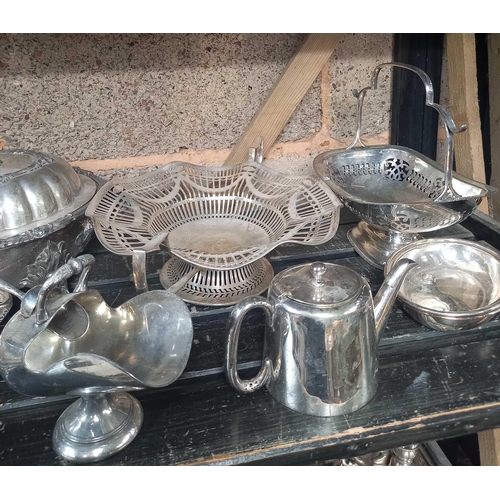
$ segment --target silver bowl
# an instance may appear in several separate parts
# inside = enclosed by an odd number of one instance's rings
[[[180,162],[173,162],[136,178],[114,179],[108,182],[99,190],[86,209],[86,214],[93,219],[97,237],[106,248],[115,254],[130,255],[135,250],[154,251],[165,245],[171,254],[201,268],[226,270],[238,268],[256,261],[281,244],[293,242],[310,245],[322,244],[331,239],[338,228],[341,203],[322,180],[314,174],[304,176],[284,174],[272,170],[256,162],[249,162],[240,165],[227,167],[209,167]]]
[[[460,331],[474,328],[492,319],[500,310],[500,252],[486,244],[452,238],[436,238],[413,242],[398,250],[389,257],[384,270],[386,275],[400,259],[409,258],[417,262],[418,266],[408,272],[398,293],[398,298],[404,310],[416,321],[435,330],[444,331]]]
[[[256,288],[244,278],[253,275],[253,268],[241,269],[255,263],[276,247],[286,243],[317,245],[325,243],[333,237],[339,225],[341,203],[327,185],[316,174],[298,175],[278,172],[263,166],[250,151],[248,162],[233,166],[211,167],[180,162],[169,163],[152,172],[133,178],[109,180],[96,194],[86,209],[86,215],[92,218],[96,235],[105,248],[116,254],[132,256],[133,273],[136,289],[139,293],[147,289],[145,253],[164,247],[176,258],[203,270],[191,283],[198,282],[203,289],[201,298],[198,293],[189,293],[190,301],[224,305],[235,303],[249,293],[260,293],[262,284],[268,284],[272,278],[272,272],[265,275]],[[166,269],[161,273],[165,279],[171,270]],[[270,267],[260,261],[259,268]]]

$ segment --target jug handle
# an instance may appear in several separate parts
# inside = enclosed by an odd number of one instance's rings
[[[88,276],[96,259],[91,254],[85,254],[78,257],[70,259],[67,263],[63,265],[51,274],[41,287],[38,293],[35,308],[36,315],[35,322],[38,326],[49,319],[49,315],[46,309],[45,304],[50,291],[63,281],[68,279],[74,275],[80,274],[78,282],[72,293],[86,292],[87,288],[87,284]]]
[[[262,297],[249,297],[244,299],[234,306],[229,318],[227,331],[226,344],[225,369],[226,377],[230,385],[242,393],[248,393],[256,391],[266,384],[271,374],[271,362],[269,358],[265,358],[258,374],[251,379],[247,380],[240,379],[237,367],[237,355],[240,330],[243,319],[247,312],[254,308],[260,307],[264,309],[266,313],[266,322],[270,322],[273,309],[269,301]]]

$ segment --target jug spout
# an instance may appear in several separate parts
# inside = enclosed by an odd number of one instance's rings
[[[411,268],[417,265],[413,260],[405,258],[400,260],[393,268],[386,278],[374,299],[374,312],[376,335],[377,342],[378,342],[385,328],[391,311],[397,296],[397,294],[405,276]]]

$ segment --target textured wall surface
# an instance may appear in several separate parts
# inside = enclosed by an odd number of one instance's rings
[[[230,148],[235,144],[303,39],[303,34],[32,34],[0,34],[0,141],[4,147],[33,149],[61,155],[70,161],[163,155],[186,150],[218,150]],[[353,135],[356,101],[350,90],[368,84],[370,73],[376,63],[392,59],[392,34],[347,34],[333,55],[330,73],[331,107],[328,114],[329,132],[333,138],[343,140]],[[320,131],[322,125],[321,80],[317,78],[276,142],[287,142],[305,139]],[[387,131],[389,124],[390,98],[381,90],[367,104],[364,132],[369,135]]]
[[[356,125],[356,114],[357,100],[352,93],[353,88],[359,90],[370,85],[370,79],[373,70],[378,64],[393,61],[393,34],[347,34],[332,57],[331,66],[331,112],[332,120],[330,128],[331,137],[342,138],[350,138],[354,136]],[[379,86],[377,90],[368,92],[364,101],[363,112],[362,133],[370,135],[382,133],[390,128],[391,82],[391,69],[383,69],[380,74],[378,82]]]
[[[108,158],[176,152],[182,149],[228,148],[235,143],[300,43],[302,34],[223,35],[173,34],[165,35],[2,35],[0,47],[0,131],[10,146],[54,151],[70,159]],[[293,140],[315,132],[320,126],[319,85],[316,81],[282,135],[281,140]]]

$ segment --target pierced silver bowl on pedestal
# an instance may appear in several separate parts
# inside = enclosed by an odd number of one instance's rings
[[[333,237],[338,227],[341,203],[322,180],[315,175],[287,175],[267,168],[250,157],[246,163],[228,167],[209,167],[180,162],[173,162],[137,178],[111,180],[101,188],[87,208],[86,214],[93,219],[97,236],[106,249],[118,254],[133,255],[134,277],[137,291],[147,290],[145,275],[145,253],[164,247],[175,257],[191,265],[183,270],[174,262],[167,263],[161,274],[162,282],[171,284],[174,273],[182,279],[196,267],[203,276],[193,277],[184,292],[185,299],[194,303],[217,305],[235,303],[244,296],[262,293],[273,278],[272,267],[265,262],[247,269],[241,269],[258,261],[274,248],[284,243],[297,243],[311,245],[324,243]],[[201,284],[203,289],[203,297],[192,290]],[[239,277],[231,271],[238,269],[242,273]],[[263,269],[267,275],[261,277]],[[210,287],[214,292],[211,298]]]
[[[444,228],[460,222],[472,213],[484,197],[494,194],[495,189],[452,172],[454,134],[465,130],[466,126],[457,127],[451,117],[444,108],[433,101],[433,85],[427,74],[418,68],[400,63],[385,63],[376,67],[372,75],[371,86],[353,94],[358,98],[356,137],[346,150],[327,151],[317,156],[314,161],[314,169],[346,206],[361,219],[360,223],[348,233],[349,240],[359,255],[376,267],[383,268],[389,256],[397,249],[404,245],[421,238],[420,234]],[[426,105],[437,110],[444,122],[446,133],[446,153],[444,166],[409,148],[389,145],[366,147],[360,139],[362,108],[365,94],[369,89],[376,89],[379,71],[386,66],[395,66],[411,70],[418,74],[424,83],[426,90]],[[362,147],[353,147],[358,141]]]

